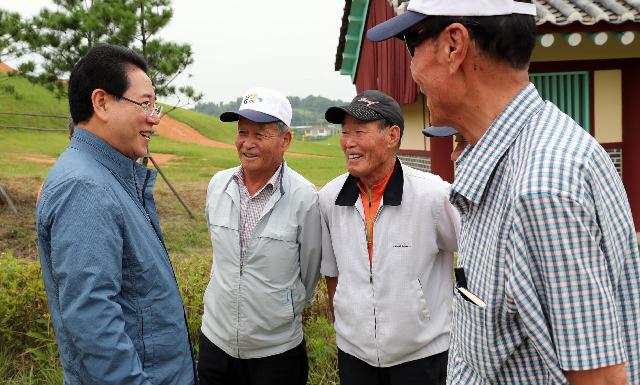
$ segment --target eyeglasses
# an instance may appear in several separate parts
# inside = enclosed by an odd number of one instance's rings
[[[147,116],[160,116],[162,112],[164,106],[154,103],[148,102],[138,102],[123,96],[116,96],[116,98],[122,99],[142,107],[144,111]]]
[[[463,17],[451,18],[444,21],[444,23],[433,25],[422,25],[420,29],[414,29],[414,28],[403,35],[403,40],[411,58],[413,58],[416,47],[423,41],[437,36],[448,26],[454,23],[460,23],[471,32],[481,27],[480,21],[473,18]]]

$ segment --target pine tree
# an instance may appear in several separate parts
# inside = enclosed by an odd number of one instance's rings
[[[60,97],[66,97],[66,84],[60,79],[66,79],[76,62],[92,48],[102,44],[115,44],[129,47],[141,53],[149,62],[149,74],[156,88],[156,92],[159,96],[186,95],[189,101],[197,102],[202,96],[189,87],[176,88],[172,83],[193,61],[191,47],[187,44],[180,44],[163,41],[157,36],[160,30],[167,25],[173,14],[169,0],[52,0],[56,7],[52,10],[44,9],[30,20],[26,29],[21,35],[21,39],[40,60],[27,62],[17,67],[21,74],[33,81],[44,85]]]

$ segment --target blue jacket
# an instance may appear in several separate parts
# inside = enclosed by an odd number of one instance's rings
[[[152,193],[156,172],[130,160],[101,139],[77,127],[69,147],[60,157],[47,176],[37,207],[36,217],[41,266],[64,373],[65,384],[194,384],[197,376],[182,301],[161,232]]]

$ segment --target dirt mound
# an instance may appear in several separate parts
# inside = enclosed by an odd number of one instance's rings
[[[16,70],[14,69],[5,63],[1,62],[0,63],[0,73],[6,73],[13,72]]]
[[[156,128],[157,133],[161,136],[183,142],[205,145],[207,146],[221,148],[235,148],[233,145],[212,140],[199,133],[198,131],[184,123],[176,120],[166,115],[162,117],[162,118]]]

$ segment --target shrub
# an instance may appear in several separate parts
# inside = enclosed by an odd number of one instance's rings
[[[9,252],[0,253],[0,376],[3,385],[34,384],[52,385],[62,383],[62,373],[59,361],[59,355],[48,309],[46,296],[39,263],[31,259],[16,258]],[[315,304],[305,311],[304,326],[310,366],[309,385],[326,385],[338,383],[337,368],[337,354],[333,326],[327,321],[328,317],[326,287],[321,279]],[[211,255],[176,256],[172,260],[173,266],[183,299],[192,341],[197,353],[199,332],[203,310],[203,294],[209,279],[211,260]]]
[[[9,252],[0,253],[0,348],[0,377],[4,380],[3,384],[20,383],[25,383],[27,378],[29,383],[44,383],[48,384],[61,383],[62,379],[58,357],[58,352],[48,309],[46,296],[39,263],[33,260],[16,258]]]
[[[34,340],[41,340],[42,334],[48,337],[52,336],[46,296],[39,264],[32,260],[15,258],[11,253],[0,253],[0,346],[10,346],[20,349],[33,345]]]

